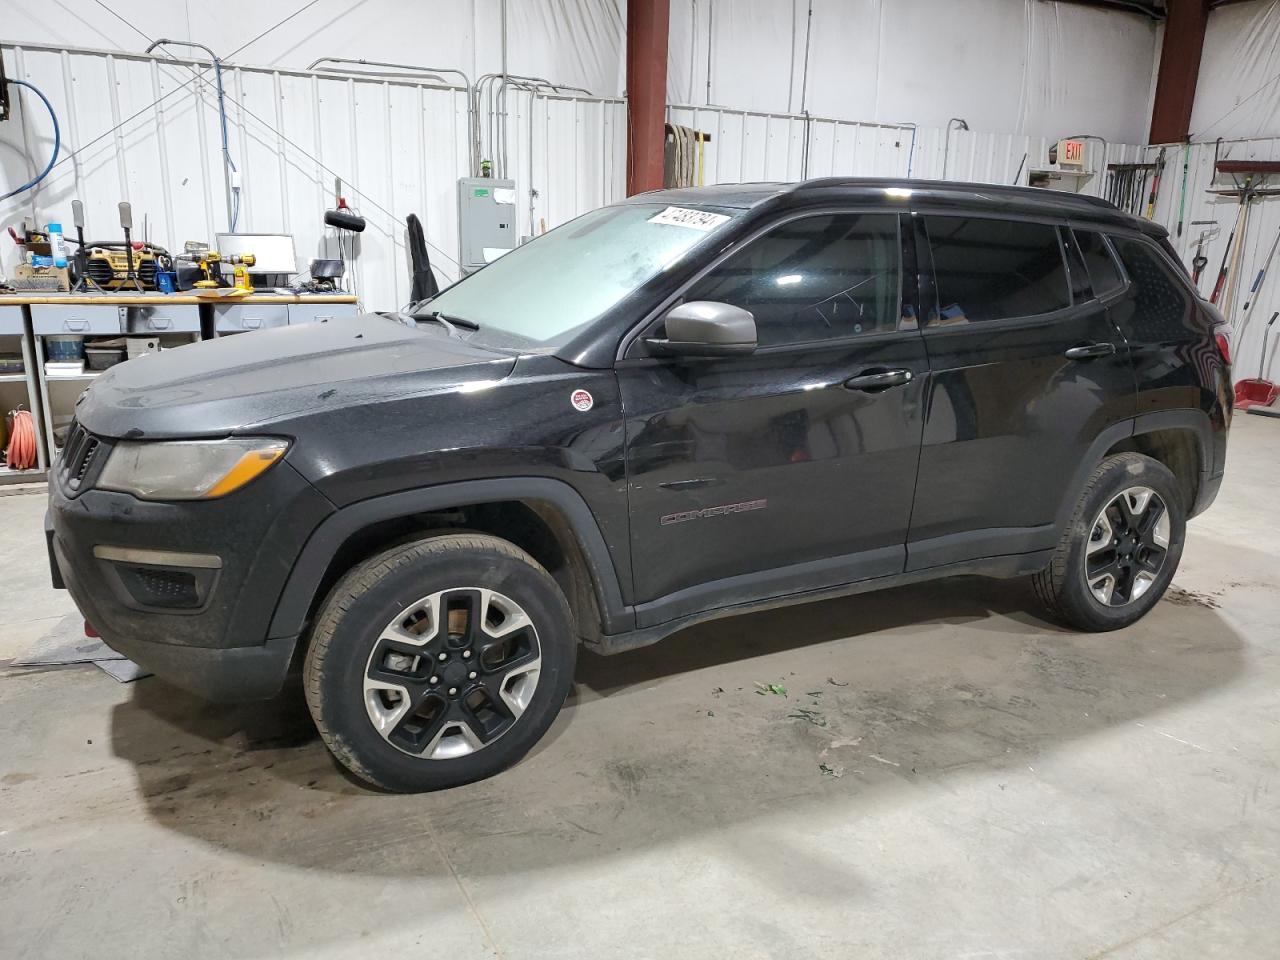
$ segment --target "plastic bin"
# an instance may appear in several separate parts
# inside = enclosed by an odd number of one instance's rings
[[[84,358],[84,342],[83,337],[75,335],[51,335],[45,337],[47,358],[51,361],[76,361]]]

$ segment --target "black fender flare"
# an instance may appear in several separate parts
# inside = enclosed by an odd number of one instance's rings
[[[1188,429],[1196,438],[1202,482],[1207,476],[1213,462],[1212,442],[1213,428],[1209,415],[1201,409],[1178,409],[1152,412],[1114,423],[1099,433],[1078,465],[1054,521],[1058,537],[1068,524],[1086,482],[1111,447],[1125,439],[1159,430]]]
[[[624,604],[619,578],[608,547],[593,513],[578,492],[565,482],[542,477],[513,477],[459,482],[398,492],[353,503],[329,515],[313,532],[296,561],[278,601],[268,632],[270,638],[297,636],[305,629],[307,616],[332,558],[345,542],[360,531],[376,523],[428,512],[498,501],[539,501],[548,503],[563,513],[581,547],[600,609],[603,633],[619,633],[634,628],[634,613]]]

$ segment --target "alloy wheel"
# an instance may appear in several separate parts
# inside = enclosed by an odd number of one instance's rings
[[[405,608],[382,630],[370,653],[363,680],[365,706],[371,723],[382,737],[402,752],[425,759],[444,760],[468,755],[488,746],[512,728],[529,705],[538,683],[541,655],[537,632],[528,614],[510,598],[489,589],[474,587],[439,591]]]
[[[1089,590],[1100,603],[1109,606],[1124,606],[1142,597],[1155,581],[1163,568],[1168,553],[1171,525],[1167,506],[1160,496],[1149,487],[1137,486],[1122,491],[1104,507],[1093,523],[1084,556],[1084,573]]]

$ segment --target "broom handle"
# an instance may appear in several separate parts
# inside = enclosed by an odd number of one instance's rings
[[[1276,237],[1262,266],[1259,270],[1251,287],[1249,293],[1250,298],[1253,298],[1259,290],[1280,244],[1280,231],[1278,231]],[[1251,300],[1246,300],[1241,311],[1248,311]]]

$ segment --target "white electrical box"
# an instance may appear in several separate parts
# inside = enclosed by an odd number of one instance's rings
[[[460,266],[464,273],[470,273],[515,248],[518,242],[516,223],[516,195],[514,181],[489,178],[462,178],[458,181]]]

